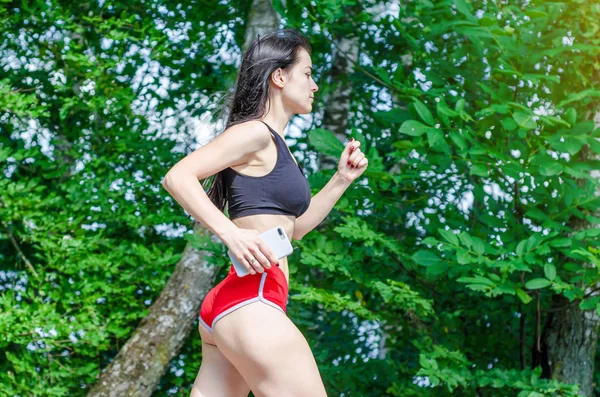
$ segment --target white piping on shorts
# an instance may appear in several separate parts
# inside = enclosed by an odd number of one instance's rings
[[[260,283],[259,288],[259,293],[258,297],[252,298],[244,301],[228,309],[221,313],[213,319],[212,326],[213,327],[209,326],[199,315],[199,320],[202,325],[212,334],[212,329],[217,321],[225,316],[230,313],[242,307],[254,302],[260,301],[273,307],[285,313],[282,308],[273,302],[267,299],[263,295],[264,286],[266,279],[267,273],[263,272]]]

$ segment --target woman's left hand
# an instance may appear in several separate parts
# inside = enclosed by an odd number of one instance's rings
[[[360,142],[356,141],[352,138],[343,151],[338,166],[338,172],[342,177],[351,182],[360,176],[366,169],[368,165],[368,160],[360,149]]]

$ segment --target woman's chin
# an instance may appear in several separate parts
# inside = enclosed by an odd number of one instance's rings
[[[308,114],[312,112],[313,107],[312,102],[307,105],[308,106],[301,107],[303,106],[298,106],[298,107],[294,113],[297,114]]]
[[[294,113],[297,114],[310,114],[312,111],[312,109],[307,109],[309,110],[300,110]]]

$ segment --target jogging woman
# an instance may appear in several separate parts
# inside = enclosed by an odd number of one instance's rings
[[[250,273],[242,278],[238,276],[232,265],[227,276],[207,294],[201,306],[199,331],[202,341],[202,363],[191,393],[191,397],[246,397],[251,390],[256,397],[308,396],[313,397],[326,396],[325,388],[312,352],[304,336],[286,315],[289,275],[287,257],[278,261],[271,249],[259,238],[259,234],[280,225],[290,239],[300,239],[318,225],[328,214],[350,184],[365,171],[368,162],[359,147],[361,142],[351,140],[342,152],[337,171],[319,193],[312,197],[306,177],[286,145],[284,130],[293,114],[310,114],[317,86],[312,77],[311,49],[305,38],[294,30],[280,30],[253,41],[243,57],[225,131],[210,142],[178,162],[165,176],[163,186],[190,215],[218,236]],[[214,175],[208,194],[198,182]],[[229,219],[224,214],[225,202],[228,206]]]

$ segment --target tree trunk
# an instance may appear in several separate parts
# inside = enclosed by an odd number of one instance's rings
[[[576,301],[569,305],[568,299],[561,295],[553,295],[551,309],[563,308],[556,311],[552,311],[548,317],[542,335],[541,352],[534,352],[534,365],[538,354],[543,368],[542,377],[556,379],[562,382],[573,384],[579,384],[580,388],[579,394],[583,396],[592,397],[594,388],[593,379],[595,355],[598,341],[598,335],[600,324],[600,317],[595,310],[582,311]],[[575,232],[587,229],[593,226],[584,219],[574,218],[571,225]],[[588,150],[585,145],[580,153],[580,160],[599,160],[600,156]],[[600,294],[599,291],[590,293],[595,289],[600,289],[600,285],[593,285],[585,288],[585,294],[591,293],[589,299]],[[600,111],[594,119],[597,129],[600,125]],[[592,171],[592,177],[600,180],[600,171]],[[597,210],[595,216],[600,216],[600,210]],[[586,181],[582,181],[579,186],[583,187]],[[600,191],[596,191],[596,195],[600,197]],[[593,265],[585,264],[589,267]]]
[[[568,305],[566,309],[551,313],[546,322],[542,336],[542,377],[556,379],[562,382],[580,385],[580,395],[589,397],[593,396],[593,379],[595,354],[598,338],[599,316],[595,310],[582,311],[577,304],[567,305],[571,302],[562,295],[552,295],[552,308]],[[585,292],[589,292],[589,287]]]
[[[349,78],[350,74],[354,71],[354,64],[358,58],[358,36],[336,40],[332,55],[333,59],[332,71],[330,77],[332,82],[338,82],[337,84],[333,83],[334,87],[326,102],[327,106],[324,113],[322,128],[327,129],[335,134],[342,143],[346,138],[346,131],[348,124],[348,118],[351,104],[352,84]],[[331,156],[321,155],[319,158],[319,169],[333,169],[337,168],[338,158]]]
[[[158,298],[150,308],[150,314],[142,321],[133,334],[102,374],[100,379],[90,391],[87,396],[150,396],[166,371],[171,360],[179,351],[198,316],[201,302],[213,285],[217,270],[206,261],[207,252],[195,249],[188,244],[184,250],[182,257]],[[244,50],[257,34],[266,34],[278,28],[280,17],[273,9],[269,0],[255,0],[249,13]],[[194,232],[206,235],[210,232],[200,224],[196,224]]]
[[[198,315],[201,302],[212,286],[216,272],[214,267],[209,265],[207,259],[208,253],[193,248],[188,244],[174,272],[163,289],[159,297],[150,308],[150,314],[143,319],[131,337],[102,374],[101,378],[91,390],[87,396],[150,396],[160,380],[173,356],[177,354],[191,329],[194,322]],[[198,232],[208,236],[209,231],[198,224]]]

